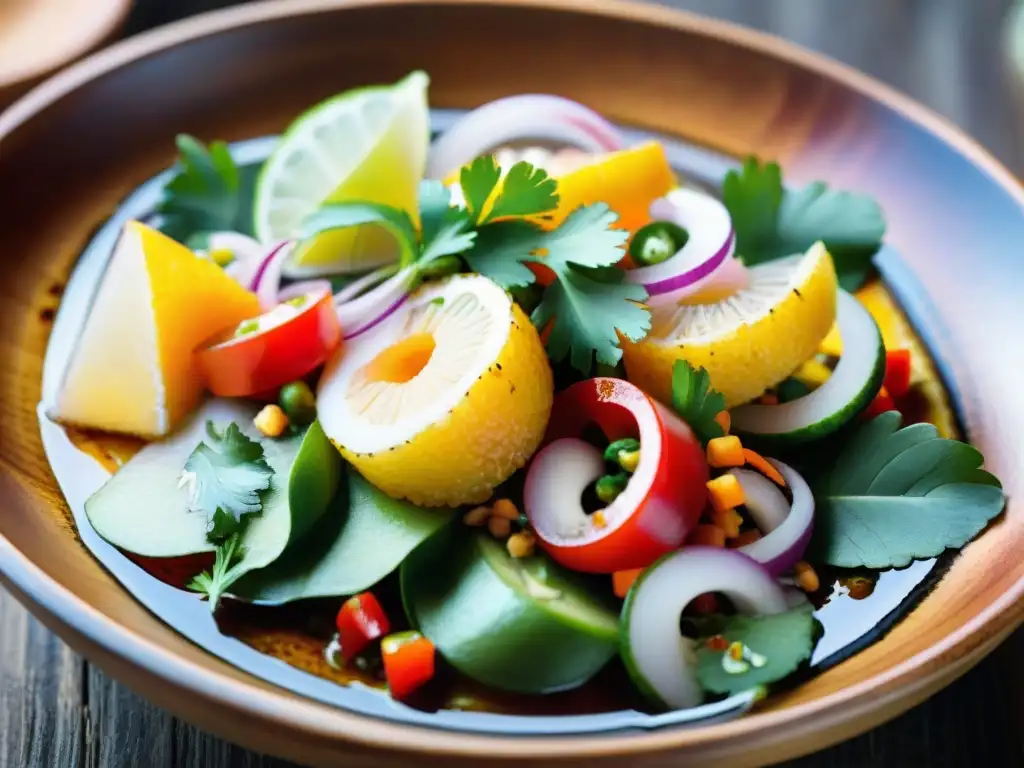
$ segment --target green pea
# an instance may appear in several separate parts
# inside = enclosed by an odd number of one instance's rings
[[[629,480],[629,475],[623,472],[613,475],[603,475],[596,481],[595,490],[597,496],[604,504],[611,504],[625,489]]]
[[[685,246],[689,236],[686,230],[669,221],[654,221],[640,229],[634,236],[630,244],[629,253],[634,263],[638,266],[652,266],[663,262],[672,256]]]
[[[312,423],[316,417],[316,406],[315,397],[307,384],[302,381],[296,381],[283,386],[279,394],[279,404],[292,424],[300,426]]]

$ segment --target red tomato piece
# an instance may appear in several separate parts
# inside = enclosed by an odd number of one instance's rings
[[[862,412],[861,417],[864,419],[870,419],[885,412],[897,410],[896,404],[884,385],[866,409]]]
[[[700,519],[707,497],[708,468],[703,448],[687,424],[673,412],[627,381],[611,378],[595,378],[575,384],[557,395],[545,440],[546,448],[535,456],[526,480],[525,509],[540,544],[558,563],[581,572],[608,573],[646,567],[661,556],[679,547]],[[580,437],[591,424],[600,428],[609,442],[632,437],[640,441],[640,460],[624,491],[598,515],[585,519],[579,499],[561,499],[568,479],[553,451],[544,459],[545,450],[558,448],[557,441]],[[569,484],[573,489],[582,484],[579,477]]]
[[[245,397],[274,391],[288,382],[300,379],[325,362],[341,343],[342,332],[331,294],[327,290],[304,295],[293,301],[283,303],[268,313],[221,332],[201,346],[197,352],[199,361],[208,389],[216,395],[224,397]]]
[[[342,655],[347,661],[362,652],[373,641],[386,635],[390,629],[390,623],[381,605],[371,592],[365,592],[348,599],[342,606],[336,618],[336,623]]]
[[[432,679],[435,673],[435,647],[431,641],[416,631],[406,631],[389,636],[382,641],[381,647],[384,670],[391,695],[396,699],[404,699]]]
[[[886,359],[884,379],[884,387],[891,397],[896,398],[904,396],[910,390],[911,376],[911,356],[909,348],[886,351]]]

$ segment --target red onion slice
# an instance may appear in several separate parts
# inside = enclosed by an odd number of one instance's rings
[[[298,297],[314,293],[318,296],[325,292],[330,293],[332,289],[330,281],[326,280],[319,280],[313,279],[292,283],[279,290],[277,297],[277,302],[282,303]]]
[[[654,306],[674,303],[694,293],[732,258],[735,250],[735,235],[727,208],[719,201],[696,190],[677,188],[651,206],[651,216],[656,219],[666,219],[687,230],[689,237],[685,246],[662,263],[631,269],[625,275],[629,282],[643,284],[649,295],[648,304]]]
[[[294,247],[294,241],[287,240],[279,243],[272,247],[267,253],[256,272],[250,285],[250,289],[256,293],[262,309],[267,312],[279,303],[278,295],[284,263],[290,256]]]
[[[349,340],[373,328],[396,311],[406,300],[417,275],[415,267],[407,267],[376,287],[361,295],[337,306],[338,316],[343,328],[343,340]]]
[[[770,481],[759,474],[748,470],[736,469],[729,472],[735,476],[744,490],[745,505],[764,535],[760,539],[737,550],[762,563],[766,570],[776,576],[789,570],[803,557],[813,532],[814,500],[808,485],[801,475],[789,466],[774,459],[768,459],[782,475],[791,491],[793,499],[792,504],[788,503],[782,491]]]
[[[623,610],[623,633],[622,655],[627,669],[640,688],[660,699],[663,704],[674,709],[691,708],[703,702],[704,694],[694,672],[693,641],[680,636],[679,621],[682,610],[699,595],[710,592],[723,592],[740,612],[761,615],[785,612],[789,608],[784,590],[761,565],[738,550],[695,546],[685,548],[666,556],[654,564],[643,574],[630,592]]]
[[[440,136],[431,147],[426,174],[427,178],[440,179],[474,159],[504,144],[528,139],[568,145],[593,153],[617,151],[625,144],[617,129],[596,112],[576,102],[558,96],[542,94],[525,94],[496,100],[469,112]]]
[[[344,287],[334,295],[334,301],[338,306],[358,297],[394,274],[397,269],[396,265],[387,265],[371,272],[355,280]]]

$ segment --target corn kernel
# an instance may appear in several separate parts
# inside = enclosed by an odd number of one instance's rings
[[[816,572],[810,564],[804,561],[800,561],[795,564],[794,569],[798,586],[804,591],[809,593],[813,593],[818,591],[820,587],[820,581]]]
[[[491,515],[487,522],[488,529],[492,536],[497,539],[504,539],[508,537],[511,531],[511,522],[506,518]]]
[[[533,537],[524,533],[516,533],[509,537],[506,545],[509,555],[514,558],[522,558],[527,557],[533,554],[535,545],[535,541]]]
[[[480,527],[486,524],[491,516],[491,509],[486,506],[479,506],[469,511],[463,519],[464,524],[474,527]]]
[[[514,503],[510,499],[502,498],[494,502],[493,509],[493,514],[498,517],[504,518],[510,521],[515,521],[519,519],[520,515],[519,511]]]
[[[269,437],[277,437],[281,435],[289,425],[288,418],[282,409],[276,404],[268,404],[261,409],[254,419],[254,426],[263,434]]]
[[[603,511],[599,510],[594,512],[592,516],[592,521],[595,527],[601,529],[606,527],[607,521]]]

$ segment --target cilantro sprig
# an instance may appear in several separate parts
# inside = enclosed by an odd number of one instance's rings
[[[650,328],[650,313],[643,304],[648,295],[642,286],[625,282],[625,272],[616,265],[622,260],[628,232],[611,228],[618,216],[603,203],[578,207],[556,227],[550,227],[551,214],[558,206],[557,182],[543,170],[525,162],[515,163],[504,176],[494,157],[482,156],[461,170],[459,185],[463,201],[453,201],[451,191],[435,180],[422,183],[420,193],[420,225],[418,230],[408,213],[386,206],[363,202],[326,204],[305,222],[302,237],[311,237],[332,229],[371,223],[384,225],[401,244],[402,266],[413,269],[418,279],[437,275],[437,266],[447,266],[456,255],[471,270],[489,278],[506,289],[518,289],[538,283],[534,268],[549,271],[551,278],[530,318],[539,330],[549,329],[547,352],[556,364],[567,358],[576,370],[587,376],[596,363],[615,366],[621,358],[620,334],[636,342],[644,337]]]
[[[799,190],[785,190],[780,166],[775,163],[763,163],[754,156],[747,158],[740,170],[733,170],[726,175],[722,189],[723,201],[731,216],[736,237],[736,252],[748,266],[803,252],[819,240],[823,241],[833,258],[841,286],[850,292],[860,287],[873,272],[872,258],[880,247],[886,226],[881,208],[874,199],[866,195],[830,189],[824,182],[816,181]]]
[[[211,570],[202,572],[191,580],[186,587],[190,590],[199,593],[208,599],[211,611],[215,611],[222,597],[233,584],[238,580],[240,573],[239,566],[245,555],[245,549],[240,543],[241,533],[234,533],[218,545],[215,551],[215,561]]]
[[[808,555],[809,560],[841,567],[889,568],[906,566],[914,560],[938,556],[948,549],[962,548],[1002,512],[1006,498],[996,477],[981,469],[982,455],[969,444],[939,437],[935,426],[920,423],[899,429],[901,416],[890,410],[859,428],[849,439],[831,465],[814,483],[816,504],[814,533]]]
[[[679,360],[674,363],[672,373],[672,404],[675,411],[694,431],[703,444],[714,438],[724,436],[724,430],[715,418],[725,409],[725,396],[710,387],[710,373],[705,368],[696,369],[686,360]]]
[[[215,141],[206,146],[192,136],[181,134],[175,139],[180,158],[174,174],[165,187],[157,211],[161,216],[160,230],[182,243],[204,232],[227,230],[253,235],[252,208],[259,165],[237,166],[227,145],[224,141]]]
[[[219,543],[241,531],[244,516],[262,512],[261,493],[269,489],[274,471],[266,462],[262,445],[246,436],[233,421],[221,432],[208,420],[206,427],[207,435],[187,459],[181,478],[181,485],[189,490],[188,511],[205,515],[207,520],[207,537],[212,542]]]

